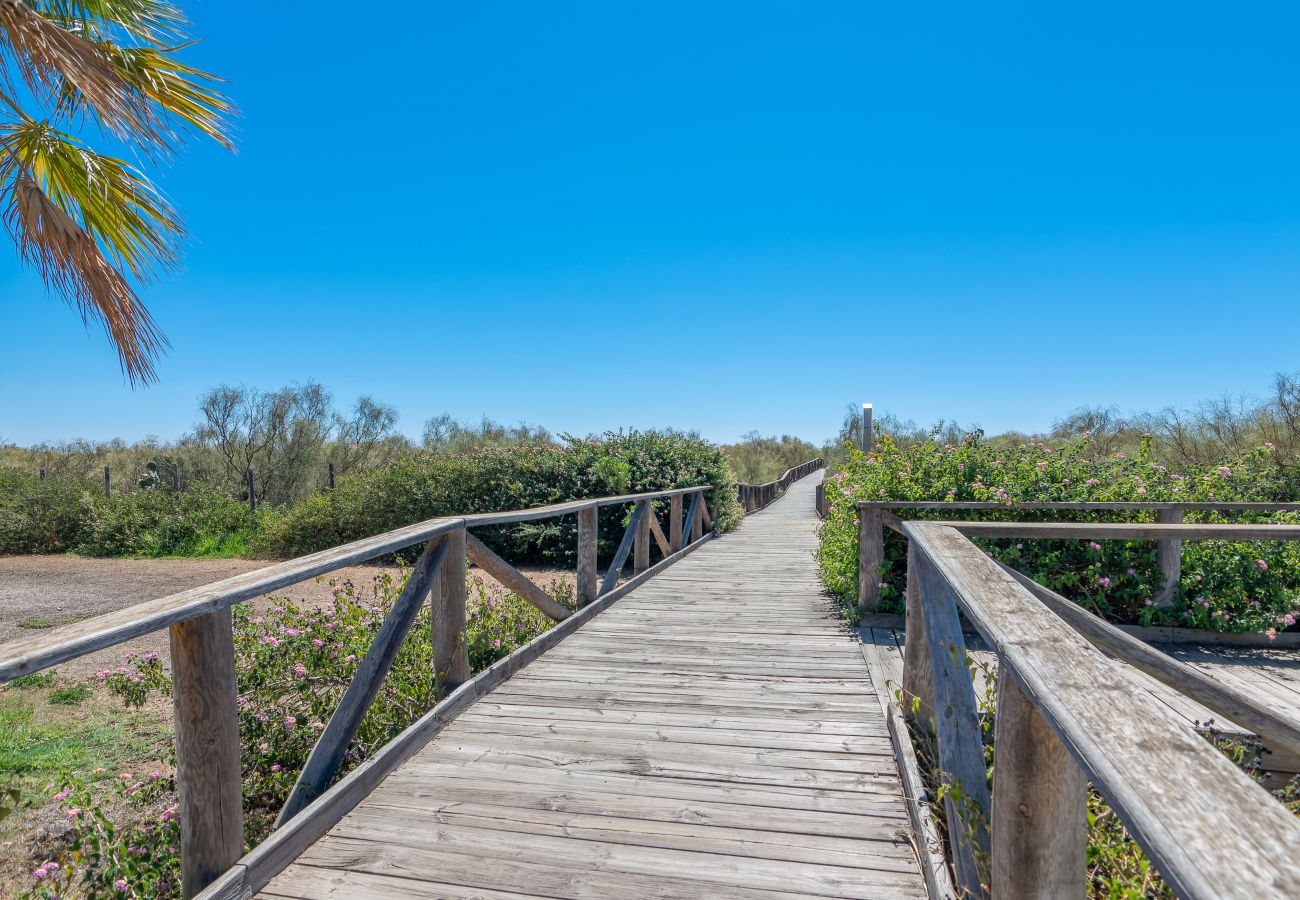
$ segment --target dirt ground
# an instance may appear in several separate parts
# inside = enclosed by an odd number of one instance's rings
[[[96,559],[62,555],[0,556],[0,644],[42,633],[35,626],[53,627],[112,611],[262,567],[269,561],[237,559],[211,560],[161,559]],[[125,655],[155,651],[166,657],[169,649],[165,630],[56,666],[60,677],[72,679],[90,678],[98,671],[120,665]],[[306,605],[328,605],[331,599],[329,585],[313,579],[278,590],[277,594]],[[395,572],[395,566],[361,565],[339,569],[329,577],[350,580],[364,591],[381,571]],[[560,570],[521,567],[522,572],[544,588],[557,579],[574,585],[574,573]],[[491,593],[499,593],[504,589],[487,574],[473,568],[470,575],[480,578]]]

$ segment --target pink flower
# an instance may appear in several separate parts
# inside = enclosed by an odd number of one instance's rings
[[[282,771],[282,766],[277,763],[272,765],[270,770],[274,773]]]
[[[284,728],[288,731],[292,731],[295,726],[296,726],[297,722],[296,718],[293,716],[286,715],[283,719]]]
[[[1258,566],[1261,570],[1267,571],[1269,567],[1265,560],[1259,558],[1256,562]]]
[[[1103,588],[1109,587],[1111,580],[1109,577],[1102,577],[1099,581]]]
[[[113,884],[114,888],[120,891],[124,891],[128,888],[128,883],[123,879],[117,879]]]
[[[315,638],[310,642],[318,649],[324,646],[324,641],[318,638]]]
[[[1139,494],[1147,494],[1147,488],[1143,486],[1144,487],[1138,487],[1136,492]]]
[[[1269,640],[1273,640],[1277,637],[1277,632],[1275,628],[1271,627],[1266,629],[1264,633],[1268,638]]]
[[[500,649],[501,643],[500,639],[495,639],[493,642],[494,649]]]
[[[1097,551],[1101,551],[1101,545],[1094,541],[1095,542],[1090,542],[1089,546],[1091,550]]]

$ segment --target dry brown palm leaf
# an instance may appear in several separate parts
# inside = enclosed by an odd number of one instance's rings
[[[24,261],[36,268],[47,285],[70,300],[78,309],[84,320],[97,319],[103,324],[119,354],[122,366],[132,384],[152,381],[155,377],[153,361],[167,343],[147,309],[142,305],[128,281],[106,259],[93,237],[41,190],[40,186],[28,176],[20,174],[10,183],[4,221],[14,238]]]
[[[156,146],[166,138],[159,133],[157,117],[148,107],[148,103],[123,79],[111,60],[97,44],[78,35],[43,17],[21,0],[0,0],[0,39],[8,45],[14,57],[19,78],[31,92],[49,97],[59,97],[69,84],[93,110],[105,127],[120,137],[134,138]],[[6,69],[4,75],[6,82],[13,83],[13,73]]]

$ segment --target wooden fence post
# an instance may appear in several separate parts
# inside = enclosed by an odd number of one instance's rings
[[[443,678],[438,696],[445,696],[468,680],[470,676],[466,629],[466,530],[461,528],[446,535],[448,551],[442,563],[439,577],[434,580],[434,589],[430,591],[431,603],[431,620],[434,672]]]
[[[675,553],[683,548],[683,507],[681,494],[673,494],[670,499],[670,520],[669,537],[671,551]]]
[[[872,404],[863,404],[862,423],[860,446],[862,453],[867,454],[871,453],[873,449],[873,441],[874,437],[872,424],[873,412]]]
[[[172,479],[174,492],[180,493],[181,483],[180,464],[174,464],[173,469],[173,477]]]
[[[40,467],[39,472],[39,480],[45,480],[46,474],[46,470],[44,467]]]
[[[645,571],[649,566],[650,520],[654,513],[650,500],[642,500],[637,504],[644,507],[635,533],[633,556],[634,557],[633,568],[634,575]]]
[[[169,627],[175,721],[176,779],[180,802],[182,886],[184,897],[193,897],[233,865],[243,853],[243,829],[239,726],[237,714],[233,635],[230,610],[226,608]]]
[[[1165,581],[1164,587],[1155,596],[1155,604],[1158,608],[1167,609],[1172,608],[1181,577],[1181,556],[1182,540],[1168,539],[1157,542],[1157,560]],[[1185,518],[1182,509],[1158,509],[1157,514],[1157,521],[1162,524],[1182,524]]]
[[[595,600],[598,594],[597,549],[598,507],[594,503],[578,512],[577,574],[576,583],[577,598],[580,605],[585,605]]]
[[[815,508],[818,515],[823,518],[826,516],[825,483],[824,481],[816,485],[815,494]]]
[[[111,482],[110,467],[105,464],[104,471],[104,490],[106,499],[111,497]]]
[[[689,539],[692,543],[701,539],[703,535],[703,522],[704,516],[708,513],[704,512],[705,502],[703,492],[702,491],[693,495],[693,504],[697,505],[696,513],[691,520],[690,537]]]
[[[335,464],[331,462],[327,464],[327,488],[329,491],[333,491],[336,485]]]
[[[253,471],[250,466],[246,471],[246,478],[250,512],[256,512],[256,507],[255,482]]]
[[[903,711],[907,718],[928,732],[933,732],[932,720],[934,715],[934,688],[926,637],[923,609],[924,597],[919,583],[917,554],[909,542],[907,557],[907,574],[904,661],[902,677]]]
[[[884,563],[884,539],[882,511],[878,508],[858,508],[859,528],[858,591],[858,606],[861,613],[875,612],[879,604],[881,577],[880,568]]]
[[[999,669],[991,825],[992,851],[991,878],[992,896],[1000,898],[1045,898],[1049,900],[1074,900],[1085,896],[1087,884],[1087,778],[1004,664]]]
[[[935,727],[940,757],[941,781],[954,787],[945,800],[950,846],[959,889],[975,899],[988,896],[978,860],[990,858],[989,822],[990,800],[978,711],[954,592],[925,554],[917,553],[918,579],[924,600],[921,605],[935,698]]]

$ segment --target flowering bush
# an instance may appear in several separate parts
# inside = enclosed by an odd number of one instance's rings
[[[1153,513],[1036,511],[1016,509],[1016,503],[1066,501],[1282,502],[1296,499],[1296,484],[1275,464],[1269,447],[1217,466],[1174,471],[1152,459],[1148,442],[1135,454],[1095,458],[1086,453],[1088,436],[1056,450],[1035,442],[1010,450],[988,447],[973,433],[957,444],[928,441],[903,449],[886,436],[872,455],[853,452],[842,469],[828,479],[826,494],[829,514],[822,526],[818,558],[824,584],[846,602],[857,596],[858,500],[987,501],[1004,507],[976,512],[896,510],[904,518],[1048,521],[1153,521]],[[1181,576],[1173,610],[1156,609],[1153,597],[1164,585],[1153,542],[980,539],[976,542],[992,556],[1110,619],[1135,624],[1179,624],[1222,631],[1275,633],[1295,625],[1300,587],[1300,546],[1295,542],[1184,542]],[[901,612],[905,582],[905,540],[888,531],[882,579],[882,610]],[[1234,514],[1232,521],[1300,521],[1294,514]],[[1185,521],[1229,521],[1214,512],[1187,512]]]
[[[233,609],[246,843],[253,846],[266,836],[326,722],[332,714],[406,580],[405,571],[397,577],[383,572],[366,591],[347,581],[329,581],[335,600],[325,608],[304,608],[280,599],[264,610],[241,604]],[[52,785],[74,828],[64,857],[50,861],[33,872],[32,897],[60,896],[74,883],[91,896],[172,897],[179,892],[178,827],[174,820],[174,784],[168,779],[94,778],[87,783],[71,775],[63,785]],[[339,775],[345,774],[434,706],[438,686],[431,663],[430,616],[418,615],[343,761]],[[516,595],[493,596],[472,574],[466,639],[472,671],[480,671],[548,629],[551,621]],[[97,674],[127,706],[141,706],[152,694],[171,692],[170,674],[156,654],[128,657],[126,665]],[[132,809],[155,807],[142,824],[119,831],[104,808],[110,799]],[[563,584],[550,589],[559,602],[573,606],[572,590]]]

